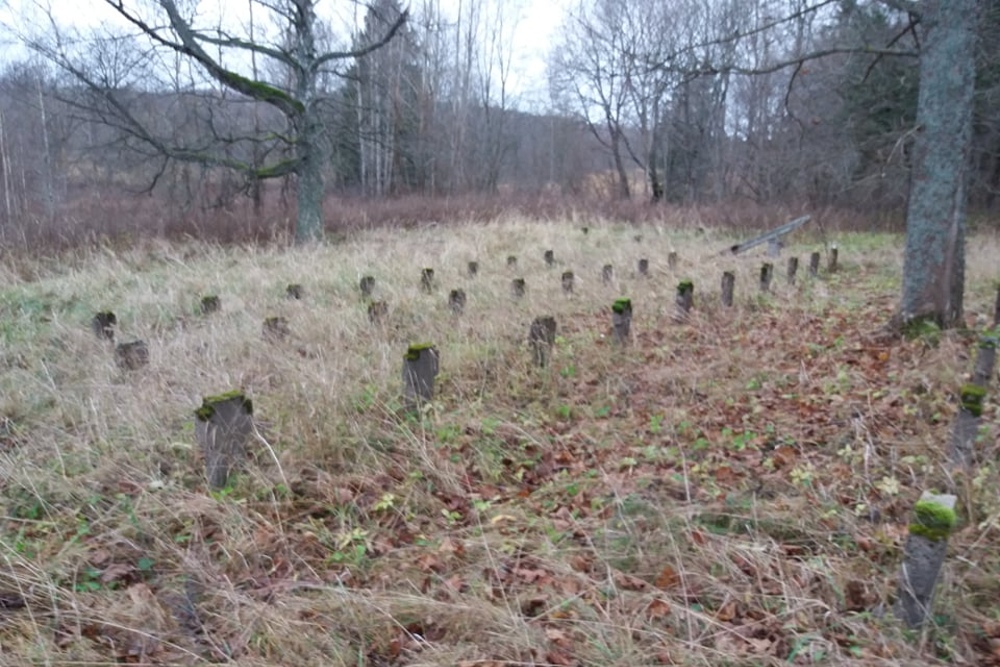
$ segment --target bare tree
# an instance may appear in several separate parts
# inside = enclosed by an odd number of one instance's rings
[[[78,42],[66,38],[67,30],[50,15],[51,29],[47,34],[29,39],[29,45],[71,74],[90,91],[95,118],[109,122],[128,134],[133,142],[166,159],[227,167],[245,176],[247,182],[296,175],[298,208],[295,232],[297,241],[319,239],[323,230],[321,208],[324,191],[323,171],[327,161],[327,148],[320,82],[325,72],[339,63],[368,55],[389,43],[407,20],[407,12],[401,12],[388,23],[383,34],[358,47],[339,50],[321,48],[318,37],[322,25],[316,13],[321,0],[253,0],[279,31],[272,40],[256,34],[253,39],[230,32],[223,24],[205,25],[199,22],[194,6],[180,5],[174,0],[156,0],[147,3],[122,0],[103,0],[106,4],[145,40],[137,53],[146,57],[164,50],[182,55],[207,80],[224,89],[276,109],[286,121],[286,132],[267,131],[266,136],[246,136],[245,141],[283,143],[288,149],[269,163],[257,164],[258,151],[245,158],[228,154],[217,145],[178,145],[154,129],[147,120],[137,115],[126,101],[135,91],[120,85],[118,78],[105,76],[73,45]],[[287,78],[266,80],[253,77],[253,72],[286,71]],[[116,43],[128,38],[123,32],[105,37]],[[251,56],[249,67],[239,65],[247,60]]]

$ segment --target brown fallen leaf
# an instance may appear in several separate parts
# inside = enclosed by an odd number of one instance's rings
[[[657,577],[654,583],[656,587],[662,590],[667,590],[677,585],[680,581],[680,577],[676,570],[671,565],[666,565]]]

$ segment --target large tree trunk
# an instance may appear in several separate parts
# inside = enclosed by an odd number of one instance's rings
[[[324,163],[322,145],[322,130],[311,117],[312,113],[306,112],[298,140],[298,150],[300,161],[297,172],[298,179],[297,188],[297,221],[295,231],[296,242],[309,242],[321,239],[324,231],[322,216],[322,204],[324,193],[323,171]]]
[[[904,324],[931,320],[944,328],[961,321],[964,281],[965,177],[970,140],[974,83],[974,51],[979,9],[978,0],[927,0],[921,4],[922,44],[920,62],[920,84],[917,115],[918,130],[914,145],[914,160],[907,216],[907,229],[900,317]]]

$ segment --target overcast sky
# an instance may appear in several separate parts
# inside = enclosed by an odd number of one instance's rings
[[[513,71],[510,83],[514,93],[523,98],[523,102],[545,103],[548,99],[545,73],[546,63],[552,40],[569,6],[576,0],[492,0],[503,3],[505,20],[514,20],[513,43]],[[83,27],[94,27],[119,20],[103,0],[0,0],[0,20],[18,32],[36,30],[45,25],[44,13],[38,8],[49,8],[59,22]],[[236,26],[246,22],[248,0],[199,0],[199,13],[207,17],[222,14]],[[346,26],[356,13],[354,4],[345,0],[321,0],[318,7],[323,15],[335,16]],[[455,16],[460,0],[440,0],[444,12]],[[6,49],[8,59],[24,58],[24,50],[14,45]],[[416,10],[421,0],[412,0],[411,4]]]

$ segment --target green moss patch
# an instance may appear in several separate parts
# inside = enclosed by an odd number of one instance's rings
[[[953,509],[936,501],[925,498],[917,502],[913,511],[913,519],[909,526],[909,534],[921,536],[933,541],[939,541],[948,538],[957,524],[957,515]]]
[[[631,313],[632,309],[631,299],[627,298],[616,299],[612,306],[613,313],[620,314]]]
[[[215,413],[215,406],[219,404],[234,400],[240,401],[247,414],[253,414],[253,407],[252,402],[241,390],[232,390],[232,391],[212,396],[204,397],[202,406],[195,410],[196,418],[200,421],[208,421]]]
[[[962,387],[960,395],[962,408],[978,418],[982,415],[983,405],[986,394],[986,389],[973,384],[967,384]]]
[[[405,361],[418,361],[423,351],[435,348],[433,343],[420,343],[416,344],[410,345],[404,356]]]

